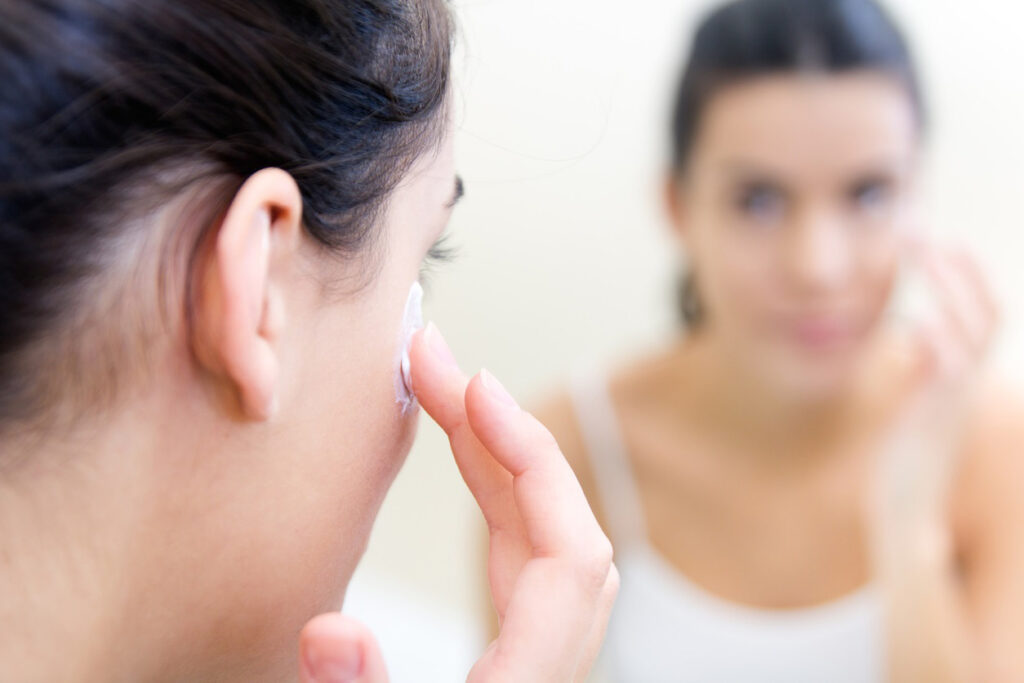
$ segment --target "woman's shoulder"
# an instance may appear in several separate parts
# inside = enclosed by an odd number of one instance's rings
[[[585,440],[579,417],[578,394],[582,391],[603,391],[617,418],[621,421],[638,406],[657,402],[666,388],[673,385],[671,378],[680,372],[681,347],[675,346],[656,350],[634,357],[627,363],[611,365],[605,369],[591,370],[588,375],[578,375],[573,379],[577,386],[567,385],[547,395],[533,406],[533,412],[559,440],[563,447],[572,453],[565,453],[572,461],[585,447]]]
[[[979,385],[965,427],[960,475],[955,493],[955,507],[959,525],[963,533],[975,539],[986,530],[1001,526],[1013,518],[1024,514],[1024,498],[1019,491],[1019,483],[1024,480],[1024,386],[1007,378],[988,376]],[[1024,529],[1024,518],[1020,526]]]
[[[636,404],[656,400],[666,387],[673,385],[671,378],[680,373],[680,358],[686,353],[683,344],[657,349],[635,356],[625,363],[611,364],[603,368],[592,368],[586,373],[576,373],[572,382],[548,394],[533,406],[533,411],[551,431],[564,433],[568,445],[582,447],[584,439],[579,425],[577,400],[579,392],[600,390],[606,393],[617,416],[621,419],[623,411],[628,411]]]
[[[1008,378],[989,375],[979,384],[976,402],[969,421],[968,437],[972,437],[977,440],[976,446],[984,450],[993,450],[1005,451],[1004,446],[1011,445],[1007,440],[1015,441],[1024,434],[1024,385]],[[1017,442],[1018,447],[1024,445]]]
[[[963,473],[988,483],[992,477],[1020,475],[1024,478],[1024,460],[1021,456],[1024,449],[1024,386],[1004,377],[988,376],[978,383],[965,420],[963,435]]]
[[[613,365],[592,375],[586,379],[600,384],[619,423],[629,423],[631,414],[637,413],[637,407],[655,403],[671,365],[675,349],[651,352],[634,358],[625,364]],[[531,406],[531,411],[555,437],[566,459],[572,467],[597,515],[601,519],[600,501],[597,495],[595,477],[586,443],[585,425],[581,424],[577,394],[580,389],[568,384],[548,394],[541,400]]]
[[[639,410],[647,412],[669,402],[674,403],[678,401],[680,391],[689,385],[691,347],[684,339],[672,345],[658,349],[636,358],[628,364],[620,366],[609,377],[609,386],[613,401],[620,413],[629,413]]]

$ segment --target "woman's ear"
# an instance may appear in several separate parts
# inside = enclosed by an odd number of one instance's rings
[[[281,291],[301,237],[302,203],[300,192],[293,178],[283,170],[272,168],[259,171],[244,182],[209,242],[210,248],[198,277],[200,284],[197,294],[193,345],[200,364],[230,389],[245,419],[266,420],[275,412],[279,366],[277,342],[285,319],[285,299]]]

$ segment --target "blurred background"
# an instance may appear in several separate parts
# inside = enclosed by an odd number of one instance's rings
[[[429,276],[426,316],[438,324],[467,372],[487,365],[527,407],[563,383],[574,367],[595,362],[608,363],[658,345],[678,324],[673,300],[677,258],[660,205],[660,185],[667,162],[668,112],[677,76],[695,21],[714,3],[692,0],[468,0],[455,2],[459,30],[456,75],[459,170],[466,184],[466,197],[457,210],[450,230],[458,259]],[[1015,378],[1024,377],[1024,132],[1022,5],[1004,0],[891,0],[887,4],[908,34],[923,76],[931,118],[924,196],[932,232],[970,245],[985,264],[1004,306],[1006,320],[994,363]],[[423,418],[418,440],[382,510],[365,559],[350,590],[345,611],[364,620],[378,633],[396,681],[460,681],[484,645],[484,618],[489,604],[480,565],[485,550],[481,518],[454,465],[442,432]]]

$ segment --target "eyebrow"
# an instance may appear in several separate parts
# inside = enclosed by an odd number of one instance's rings
[[[456,174],[454,181],[454,188],[452,196],[448,203],[446,204],[446,208],[451,209],[455,207],[465,194],[464,183],[462,177]]]
[[[785,175],[766,166],[761,166],[744,162],[739,160],[728,160],[720,166],[728,174],[741,180],[779,183],[786,180]],[[859,164],[857,168],[850,171],[851,175],[856,174],[862,175],[873,174],[890,173],[894,167],[900,167],[900,161],[897,159],[880,156]]]
[[[782,174],[777,173],[768,168],[746,163],[741,161],[727,161],[720,166],[729,175],[747,180],[751,179],[760,180],[775,180],[781,178]]]

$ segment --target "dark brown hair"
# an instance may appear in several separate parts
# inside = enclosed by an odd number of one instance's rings
[[[439,138],[448,90],[452,26],[445,0],[19,0],[0,3],[0,280],[0,421],[30,417],[48,404],[56,387],[65,394],[86,376],[114,373],[132,325],[98,310],[92,283],[114,279],[121,298],[131,295],[131,268],[118,263],[134,256],[120,248],[145,229],[145,216],[188,188],[203,191],[203,205],[195,219],[207,223],[224,211],[244,179],[262,168],[277,167],[290,172],[301,189],[305,230],[326,248],[341,254],[357,254],[369,245],[382,204],[414,160]],[[88,342],[105,321],[105,343]],[[64,376],[46,382],[56,366]]]

